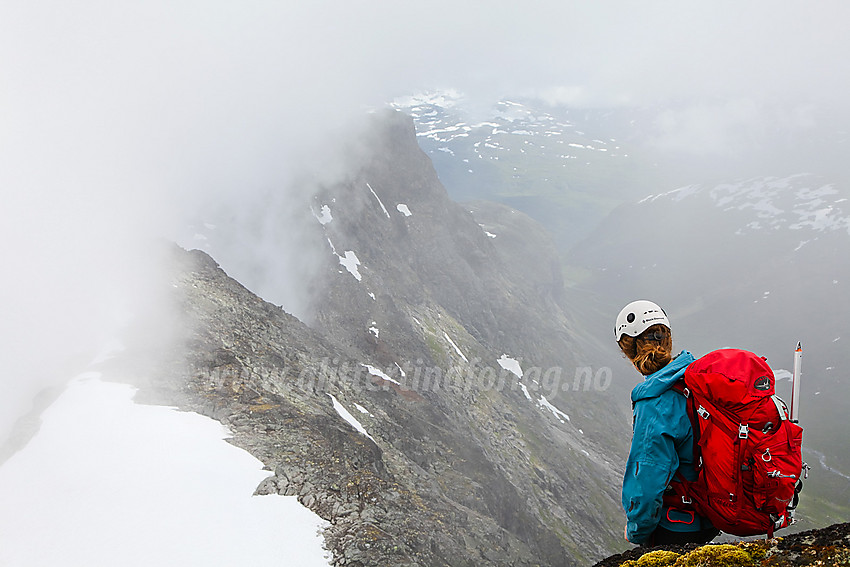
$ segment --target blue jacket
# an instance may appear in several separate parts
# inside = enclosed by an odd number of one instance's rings
[[[663,506],[663,493],[678,470],[686,480],[696,480],[696,473],[693,467],[693,430],[687,414],[684,396],[670,388],[682,377],[687,366],[695,360],[691,353],[683,351],[664,368],[646,377],[644,382],[637,385],[632,392],[634,427],[632,443],[624,477],[622,503],[628,519],[627,534],[629,541],[638,544],[646,542],[658,525],[672,531],[697,531],[713,527],[709,521],[690,512],[681,511]]]

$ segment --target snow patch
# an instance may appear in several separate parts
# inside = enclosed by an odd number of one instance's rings
[[[570,421],[570,417],[559,409],[549,402],[545,396],[541,396],[540,400],[538,401],[538,405],[542,408],[551,411],[556,418],[562,423],[565,423],[565,421]]]
[[[408,108],[420,106],[434,106],[446,109],[454,107],[460,101],[465,97],[462,93],[454,89],[446,89],[444,90],[421,93],[399,97],[393,100],[393,105],[400,108]]]
[[[485,225],[479,223],[479,225],[487,236],[491,238],[495,238],[498,236],[497,235],[490,232],[486,229]]]
[[[323,205],[318,213],[314,212],[314,215],[321,225],[325,225],[331,222],[333,219],[330,209],[328,205]]]
[[[363,426],[333,395],[328,393],[327,395],[331,398],[334,408],[341,417],[359,432],[371,440],[377,445],[377,443],[374,438],[372,438]]]
[[[389,213],[381,200],[375,191],[371,186],[369,183],[365,183],[375,198],[378,202],[382,210],[387,217],[387,218],[391,218]]]
[[[520,363],[516,359],[509,357],[504,353],[497,361],[502,368],[511,372],[516,376],[521,379],[523,375]]]
[[[331,238],[326,238],[327,241],[332,250],[335,255],[339,256],[335,247],[330,239]]]
[[[401,384],[396,380],[390,377],[379,369],[373,366],[365,364],[361,365],[366,368],[371,375],[378,377],[384,380],[395,384],[401,387]]]
[[[400,203],[396,207],[398,211],[402,213],[405,217],[409,217],[413,215],[412,214],[408,206],[405,204]]]
[[[357,281],[362,281],[362,276],[359,271],[358,266],[362,265],[361,264],[354,251],[346,251],[344,256],[339,256],[339,262],[348,272],[354,276]]]
[[[468,363],[469,362],[466,356],[465,355],[449,336],[448,334],[444,332],[444,336],[457,353],[464,361]]]
[[[359,404],[355,403],[355,408],[361,413],[367,415],[374,418],[375,416],[368,410]]]

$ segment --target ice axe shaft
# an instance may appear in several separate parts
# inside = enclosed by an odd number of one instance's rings
[[[799,408],[800,386],[801,375],[802,355],[802,349],[801,342],[798,342],[794,356],[794,363],[792,379],[791,407],[790,414],[790,420],[795,423],[799,421]]]

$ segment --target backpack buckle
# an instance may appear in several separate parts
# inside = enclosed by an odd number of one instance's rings
[[[739,427],[738,437],[741,439],[747,439],[748,437],[748,424],[740,424]]]
[[[681,498],[682,504],[687,505],[691,505],[692,503],[692,499],[686,496],[682,496]]]
[[[710,413],[702,406],[701,406],[697,409],[697,413],[701,418],[705,419],[707,419],[710,417]]]

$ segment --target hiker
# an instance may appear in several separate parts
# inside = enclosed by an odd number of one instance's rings
[[[628,518],[624,536],[632,543],[649,546],[666,544],[707,543],[720,533],[708,519],[697,514],[687,504],[679,504],[668,487],[678,472],[688,482],[698,478],[693,465],[693,429],[687,413],[685,397],[671,389],[695,358],[685,350],[672,357],[672,335],[668,318],[662,308],[650,301],[640,300],[629,304],[618,314],[614,331],[619,347],[645,379],[632,390],[633,418],[633,437],[622,488],[622,502]]]

